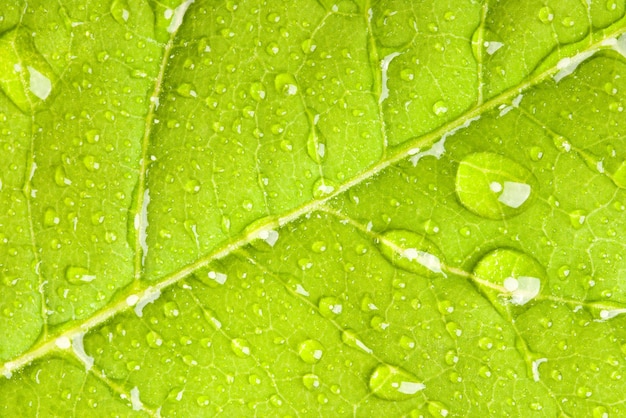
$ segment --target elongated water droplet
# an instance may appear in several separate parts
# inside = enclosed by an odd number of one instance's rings
[[[303,341],[299,344],[298,349],[298,353],[301,359],[305,362],[310,364],[314,364],[318,362],[322,359],[324,352],[324,348],[320,342],[316,340],[311,339]]]
[[[369,387],[373,394],[382,399],[393,401],[401,401],[415,397],[419,391],[425,389],[425,385],[416,377],[410,373],[399,368],[386,364],[381,364],[372,372],[369,382]]]
[[[244,358],[250,356],[251,352],[250,344],[245,339],[241,338],[236,338],[231,341],[231,348],[233,352],[239,357]]]
[[[622,303],[613,301],[593,301],[586,304],[585,306],[592,315],[596,321],[600,321],[601,322],[609,320],[622,315],[626,314],[626,303]]]
[[[66,278],[70,283],[75,284],[83,284],[88,283],[96,279],[96,276],[90,273],[89,270],[83,267],[75,266],[69,266],[66,270]]]
[[[531,204],[538,187],[538,182],[529,170],[509,159],[500,155],[492,153],[475,153],[464,158],[459,165],[456,176],[456,192],[460,201],[465,208],[476,214],[489,219],[502,219],[517,215],[526,210]]]
[[[432,277],[443,273],[441,264],[443,259],[442,253],[430,240],[423,236],[407,230],[393,230],[387,232],[382,235],[378,243],[382,255],[394,265],[405,270],[427,277]]]
[[[354,348],[359,349],[367,353],[372,353],[372,350],[364,344],[355,331],[349,329],[343,331],[341,335],[342,342],[350,347]]]
[[[506,310],[512,305],[519,306],[524,305],[536,298],[539,294],[546,279],[545,271],[541,265],[531,257],[521,252],[510,249],[496,249],[483,257],[476,265],[473,272],[478,286],[496,308],[500,310]]]

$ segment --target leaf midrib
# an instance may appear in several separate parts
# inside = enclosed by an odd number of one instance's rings
[[[75,336],[86,333],[149,298],[153,298],[155,292],[160,292],[214,261],[226,257],[257,239],[259,232],[277,225],[281,227],[299,219],[304,216],[322,209],[327,201],[374,177],[388,167],[415,154],[415,149],[421,150],[433,144],[435,140],[460,129],[483,114],[503,104],[507,103],[520,94],[550,78],[561,70],[555,65],[516,86],[512,87],[487,101],[470,109],[454,120],[427,134],[407,140],[387,154],[382,160],[340,186],[336,190],[324,197],[312,200],[264,223],[257,224],[255,229],[243,231],[231,241],[225,242],[196,261],[181,268],[177,271],[147,283],[141,281],[142,255],[139,228],[136,229],[134,266],[135,270],[135,281],[112,304],[72,327],[64,329],[15,358],[2,364],[0,368],[0,374],[8,376],[49,353],[57,350],[56,339],[63,337],[72,340]],[[149,147],[151,131],[159,97],[163,84],[167,66],[177,34],[184,23],[171,36],[163,51],[163,55],[151,97],[142,143],[142,149],[136,198],[129,216],[140,216],[144,200],[144,192],[146,188],[146,175],[149,164],[146,160]],[[616,24],[599,33],[592,33],[579,44],[589,43],[569,57],[588,51],[598,51],[607,39],[616,38],[626,32],[626,28],[617,27],[614,31],[608,33]],[[132,295],[138,296],[138,302],[131,305],[127,303],[127,298]],[[378,77],[380,77],[380,68],[376,67]],[[595,35],[599,35],[598,39],[593,42]]]

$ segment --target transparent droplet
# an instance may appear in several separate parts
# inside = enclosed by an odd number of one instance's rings
[[[553,10],[549,7],[548,6],[544,6],[539,10],[538,15],[539,20],[543,23],[548,23],[552,22],[554,18],[554,14]]]
[[[59,224],[60,222],[60,218],[56,209],[52,208],[47,208],[44,213],[44,218],[43,222],[44,226],[49,227],[51,227]]]
[[[280,73],[275,78],[275,88],[277,92],[283,95],[287,96],[291,96],[297,94],[298,90],[298,86],[296,81],[293,75],[288,73]]]
[[[192,84],[188,83],[182,83],[176,88],[176,92],[179,96],[187,98],[193,98],[197,97],[197,94],[195,88]]]
[[[448,111],[448,105],[443,101],[436,101],[438,102],[434,103],[432,109],[434,113],[438,116],[446,114]]]
[[[334,183],[327,179],[318,179],[313,186],[313,196],[316,198],[322,198],[327,196],[331,194],[337,190],[337,186]]]
[[[576,210],[569,213],[570,222],[572,226],[576,229],[580,229],[584,225],[587,215],[585,211],[581,210]]]
[[[260,82],[253,82],[250,88],[250,94],[253,99],[257,101],[261,101],[265,99],[266,97],[266,90],[264,85]]]
[[[460,201],[465,208],[476,214],[489,219],[503,219],[517,215],[525,211],[531,205],[538,188],[538,182],[529,170],[509,159],[500,155],[492,153],[476,153],[468,156],[461,161],[457,170],[456,179],[456,193]]]
[[[320,387],[320,380],[318,376],[314,374],[307,374],[302,377],[302,378],[303,385],[309,390],[314,390]]]
[[[241,338],[236,338],[231,341],[231,350],[239,357],[244,358],[250,356],[251,352],[250,344],[245,339]]]
[[[338,298],[334,297],[324,297],[319,300],[318,307],[321,315],[327,318],[334,318],[341,314],[343,308],[341,302]]]
[[[55,183],[59,186],[64,187],[72,184],[72,181],[68,178],[65,170],[63,166],[60,165],[56,167],[54,177]]]
[[[196,179],[190,179],[185,183],[184,188],[186,192],[194,194],[199,192],[201,188],[201,183]]]
[[[546,275],[544,269],[536,260],[524,253],[511,249],[504,248],[492,251],[479,260],[473,271],[476,283],[483,292],[497,309],[505,310],[512,306],[522,306],[536,298],[539,294],[546,280]]]
[[[410,373],[397,367],[386,364],[379,364],[372,373],[369,380],[369,387],[373,394],[381,399],[393,401],[400,401],[410,399],[418,395],[418,392],[425,389],[425,385],[416,377]]]
[[[357,333],[353,330],[348,329],[341,332],[341,336],[342,342],[350,347],[354,348],[359,349],[367,353],[372,353],[372,350],[364,344],[362,340],[358,337]]]
[[[163,345],[163,340],[160,334],[154,331],[151,331],[146,334],[146,340],[149,347],[153,348],[157,348]]]
[[[180,314],[179,308],[177,303],[173,301],[172,301],[165,303],[163,307],[164,315],[168,318],[174,318],[179,316]]]
[[[299,344],[298,349],[298,353],[301,359],[305,362],[310,364],[314,364],[318,362],[322,359],[324,352],[324,348],[320,342],[316,340],[311,339],[303,341]]]
[[[85,167],[89,171],[96,171],[100,168],[100,164],[99,163],[94,156],[90,155],[88,155],[83,158],[83,163]]]
[[[404,230],[392,230],[383,234],[380,238],[378,243],[381,252],[384,257],[394,265],[405,270],[418,274],[425,277],[432,277],[439,274],[443,274],[442,269],[442,264],[443,256],[440,250],[429,240],[425,237],[410,231]]]
[[[89,270],[83,267],[77,266],[70,266],[66,268],[66,278],[70,283],[75,284],[83,284],[88,283],[96,279],[96,276],[89,272]]]
[[[130,8],[128,4],[127,0],[114,0],[111,5],[110,11],[114,19],[120,24],[124,25],[128,20],[130,16]]]

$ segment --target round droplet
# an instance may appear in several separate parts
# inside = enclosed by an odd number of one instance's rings
[[[434,113],[438,116],[446,114],[448,112],[448,108],[447,104],[443,101],[438,101],[433,105],[432,109]]]
[[[392,230],[383,234],[378,241],[381,254],[394,265],[405,270],[427,277],[432,277],[438,274],[443,274],[441,265],[443,258],[441,251],[429,240],[423,236],[407,230]]]
[[[257,101],[260,101],[265,99],[266,98],[266,94],[265,87],[261,82],[256,82],[251,84],[250,90],[250,94],[253,99]]]
[[[504,219],[520,214],[530,206],[538,189],[538,182],[529,170],[509,159],[500,155],[492,153],[476,153],[468,156],[460,162],[456,176],[456,193],[463,206],[470,211],[480,216],[490,219]]]
[[[301,359],[307,363],[314,364],[320,361],[323,356],[324,348],[321,343],[315,340],[310,339],[304,341],[299,344],[298,349],[298,353]]]
[[[168,318],[173,318],[178,317],[180,313],[179,308],[176,302],[172,301],[165,303],[163,307],[164,315]]]
[[[294,95],[298,92],[298,88],[297,83],[293,75],[288,73],[280,73],[275,78],[275,87],[278,92],[286,96],[290,96]]]
[[[60,222],[60,218],[57,212],[54,208],[47,208],[44,214],[44,220],[43,222],[45,227],[51,227],[59,224]]]
[[[313,196],[316,198],[322,198],[327,196],[331,194],[337,190],[337,186],[332,182],[327,179],[320,178],[314,183],[313,188]]]
[[[338,298],[334,297],[324,297],[319,300],[318,306],[320,314],[326,318],[334,318],[341,314],[343,307],[341,302]]]
[[[425,389],[425,385],[421,382],[415,376],[408,372],[399,368],[386,364],[381,364],[372,372],[369,382],[369,387],[373,394],[382,399],[393,401],[400,401],[412,398],[417,396],[418,392]]]
[[[83,284],[88,283],[96,279],[96,276],[90,273],[89,270],[83,267],[75,266],[69,266],[66,270],[66,278],[70,283],[75,284]]]
[[[157,348],[159,347],[163,344],[163,340],[161,336],[157,332],[153,331],[150,331],[146,336],[146,340],[149,347],[153,348]]]
[[[596,321],[600,321],[601,322],[609,320],[618,316],[626,314],[626,304],[614,301],[603,300],[601,301],[592,301],[586,304],[585,307],[592,315]]]
[[[246,340],[242,338],[236,338],[231,341],[231,349],[238,357],[245,358],[251,355],[251,351],[250,344]]]
[[[88,155],[83,158],[83,163],[87,170],[92,171],[96,171],[100,168],[100,164],[99,163],[94,156],[90,155]]]
[[[307,374],[302,377],[302,379],[303,385],[309,390],[313,390],[319,388],[320,384],[320,380],[318,376],[314,374]]]
[[[540,9],[538,13],[538,17],[541,22],[546,24],[552,22],[554,18],[554,13],[553,11],[550,7],[546,6]]]
[[[531,257],[521,252],[510,249],[496,249],[483,257],[476,265],[473,272],[477,285],[497,309],[507,308],[511,305],[525,305],[539,295],[543,284],[546,280],[545,272],[542,266]]]

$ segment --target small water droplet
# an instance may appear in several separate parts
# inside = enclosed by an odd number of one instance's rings
[[[197,94],[195,88],[192,84],[188,83],[181,83],[176,89],[176,93],[182,97],[189,98],[193,98],[197,97]]]
[[[251,355],[251,351],[250,344],[245,339],[241,338],[236,338],[231,341],[231,349],[238,357],[245,358]]]
[[[320,386],[320,380],[318,376],[314,374],[307,374],[302,377],[302,379],[303,385],[309,390],[314,390],[319,388]]]
[[[185,191],[189,193],[195,194],[199,192],[201,188],[201,183],[196,179],[190,179],[185,183],[184,187]]]
[[[83,163],[87,170],[92,172],[95,171],[99,170],[100,166],[99,162],[97,161],[95,157],[91,155],[88,155],[83,158]]]
[[[90,273],[88,269],[78,266],[70,266],[66,268],[66,278],[70,283],[75,284],[83,284],[88,283],[96,279],[96,276]]]
[[[394,265],[405,270],[418,274],[425,277],[432,277],[438,274],[442,274],[442,268],[441,263],[443,259],[442,253],[431,241],[424,237],[413,232],[405,230],[392,230],[383,234],[379,241],[379,247],[383,256]]]
[[[530,256],[512,249],[496,249],[483,257],[476,265],[473,273],[478,286],[498,310],[506,310],[512,305],[519,306],[524,305],[536,298],[546,280],[545,272],[542,266]]]
[[[160,334],[154,331],[151,331],[146,334],[146,340],[149,347],[153,348],[157,348],[163,345],[163,340]]]
[[[310,53],[315,51],[317,47],[313,39],[305,39],[301,44],[302,51],[306,54]]]
[[[544,6],[539,10],[538,15],[539,20],[543,23],[548,23],[552,22],[554,18],[554,14],[553,10],[549,7],[548,6]]]
[[[252,83],[249,91],[252,98],[257,101],[261,101],[265,99],[266,97],[266,90],[264,85],[260,82],[255,82],[253,83]]]
[[[432,109],[434,113],[438,116],[446,114],[448,112],[448,108],[447,104],[443,101],[436,101],[438,102],[434,103]]]
[[[572,226],[576,229],[580,229],[584,225],[587,215],[585,211],[581,210],[576,210],[569,213],[570,222]]]
[[[305,362],[310,364],[314,364],[318,362],[322,359],[324,352],[324,348],[320,342],[316,340],[311,339],[303,341],[299,344],[298,349],[298,353],[301,359]]]
[[[448,408],[443,403],[436,401],[429,401],[428,404],[427,408],[430,414],[434,417],[446,417],[448,416],[450,412]]]
[[[43,224],[47,227],[51,227],[59,224],[60,223],[60,219],[58,213],[54,208],[50,207],[45,210]]]
[[[525,211],[532,203],[535,193],[538,188],[538,183],[530,171],[511,160],[498,154],[488,153],[475,153],[464,158],[459,165],[456,176],[456,193],[463,206],[470,211],[480,216],[490,219],[503,219],[517,215]]]
[[[165,303],[163,307],[164,315],[168,318],[173,318],[178,317],[180,313],[179,308],[177,303],[173,301],[172,301]]]
[[[425,385],[421,382],[415,376],[408,372],[399,368],[386,364],[380,364],[372,373],[369,380],[369,387],[373,394],[382,399],[393,401],[400,401],[413,398],[417,395],[419,391],[425,389]]]
[[[491,350],[493,347],[493,341],[491,338],[487,337],[482,337],[481,339],[480,337],[478,344],[480,348],[486,351]]]

